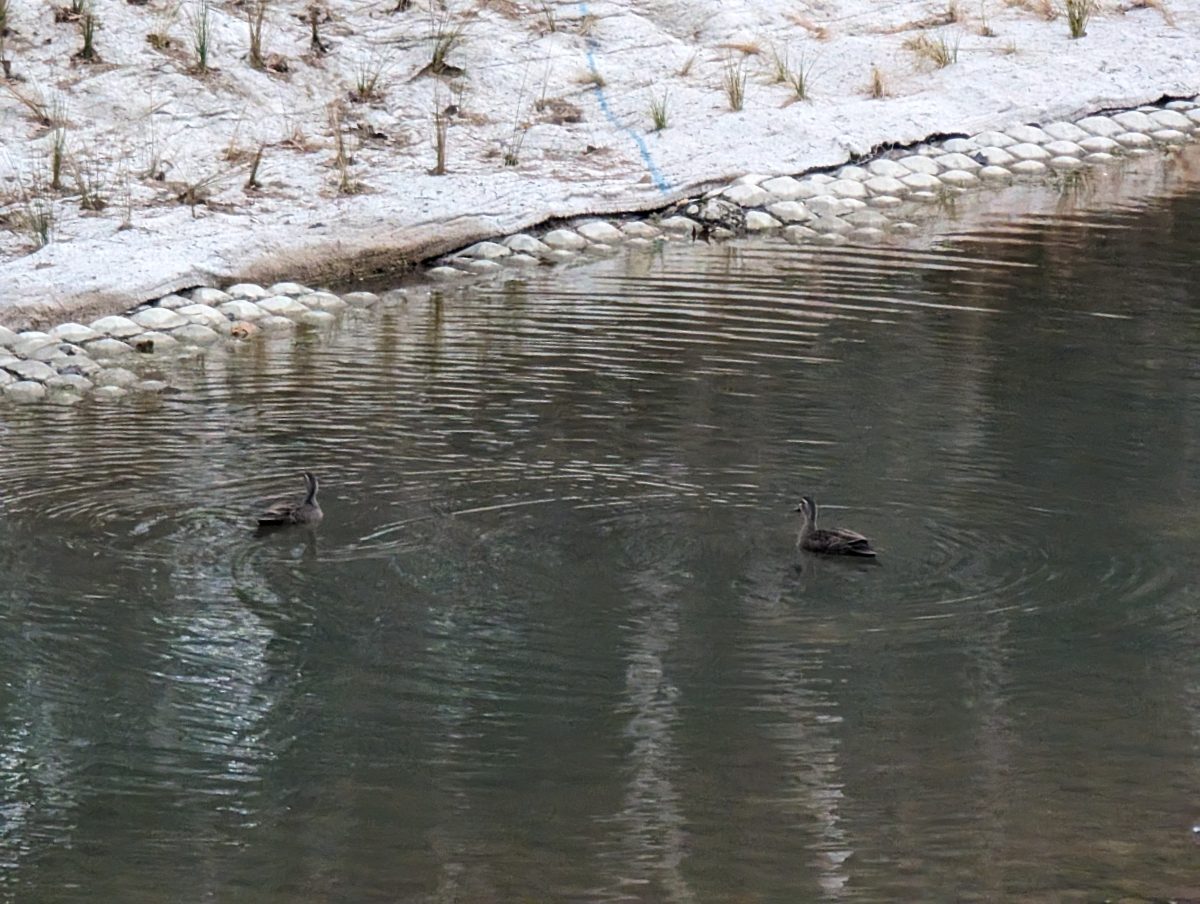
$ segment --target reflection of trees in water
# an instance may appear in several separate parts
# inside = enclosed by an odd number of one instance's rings
[[[743,608],[746,620],[746,669],[756,687],[754,710],[759,729],[777,748],[781,787],[776,790],[776,807],[784,812],[784,834],[798,832],[810,837],[806,845],[811,873],[827,902],[845,898],[853,868],[854,844],[842,814],[844,787],[836,729],[842,722],[836,693],[831,691],[826,675],[826,653],[812,648],[813,636],[811,623],[801,630],[784,603],[777,599],[756,599]],[[777,588],[782,569],[773,566],[761,578],[761,586]],[[776,597],[774,590],[767,590],[768,597]]]
[[[628,584],[629,608],[625,626],[627,635],[624,702],[621,709],[630,714],[623,733],[629,744],[626,762],[627,777],[622,809],[609,819],[617,835],[604,855],[614,891],[621,891],[631,884],[661,891],[636,896],[679,903],[697,900],[682,870],[687,851],[684,818],[674,776],[680,762],[677,738],[679,691],[671,679],[665,660],[676,642],[679,629],[678,591],[663,574],[672,572],[670,565],[662,562],[662,572],[651,566],[632,575]]]

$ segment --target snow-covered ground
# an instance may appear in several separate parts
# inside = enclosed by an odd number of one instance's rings
[[[12,77],[0,80],[0,234],[0,323],[55,322],[114,312],[191,285],[291,278],[320,283],[418,259],[556,217],[652,209],[743,173],[791,174],[843,162],[883,144],[1066,118],[1200,91],[1200,0],[1101,0],[1083,38],[1071,39],[1061,0],[612,0],[606,3],[541,0],[266,0],[262,47],[265,71],[250,65],[248,19],[260,0],[92,0],[97,61],[80,60],[81,24],[66,0],[10,0],[1,59]],[[958,52],[956,60],[939,69],[910,48],[921,34]],[[777,78],[777,58],[809,76],[809,100]],[[445,119],[446,174],[435,175],[435,112]],[[49,243],[37,249],[29,215],[48,212],[53,225]],[[55,138],[67,145],[60,190],[49,187]],[[731,110],[724,81],[746,76],[744,109]],[[199,71],[196,46],[202,25],[210,27],[208,71]],[[653,132],[651,104],[665,101],[667,128]],[[429,71],[439,42],[447,48],[441,73]],[[887,96],[869,96],[875,69]],[[99,212],[80,209],[91,196],[105,202]],[[255,187],[246,184],[260,148]],[[314,9],[321,49],[311,43]]]

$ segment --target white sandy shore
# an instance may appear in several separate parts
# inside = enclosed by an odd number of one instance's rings
[[[314,53],[303,1],[271,0],[263,50],[286,59],[287,73],[260,72],[248,65],[245,2],[211,0],[212,72],[196,73],[192,23],[201,0],[96,1],[98,64],[71,59],[81,44],[78,22],[56,22],[51,4],[12,0],[4,57],[20,81],[0,82],[0,210],[12,229],[0,234],[0,322],[18,326],[111,313],[188,286],[286,278],[327,282],[453,249],[481,238],[514,232],[550,218],[652,209],[745,172],[788,174],[841,163],[884,143],[907,144],[940,133],[969,133],[1200,93],[1200,0],[1102,2],[1082,39],[1071,40],[1064,16],[1047,19],[1042,10],[1058,0],[960,0],[958,22],[946,22],[948,3],[911,0],[654,0],[575,3],[534,0],[447,0],[447,13],[418,0],[399,12],[397,0],[328,0],[319,29],[330,51]],[[46,188],[52,134],[22,98],[64,105],[71,166],[61,193]],[[921,65],[903,44],[921,32],[959,44],[957,61],[941,70]],[[810,65],[811,101],[795,103],[790,86],[772,81],[772,50]],[[51,199],[55,222],[53,240],[38,251],[19,224],[33,197]],[[356,194],[340,194],[328,106],[340,101]],[[437,32],[458,27],[462,36],[446,59],[464,72],[453,77],[424,75]],[[433,111],[450,106],[447,175],[433,175]],[[744,110],[731,112],[721,81],[731,63],[749,73]],[[100,213],[81,212],[76,167],[109,202]],[[378,96],[363,104],[348,100],[359,78],[380,72]],[[651,132],[650,99],[666,94],[669,128]],[[873,65],[882,72],[890,96],[872,100],[865,91]],[[245,187],[251,151],[263,147],[258,190]],[[205,202],[192,207],[177,202],[181,191],[199,184]],[[150,46],[148,33],[170,37],[166,50]],[[504,166],[504,152],[516,153],[517,166]]]

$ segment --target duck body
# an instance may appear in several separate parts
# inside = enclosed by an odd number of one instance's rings
[[[319,485],[317,478],[311,472],[303,472],[306,485],[306,494],[300,500],[288,499],[276,501],[258,515],[257,522],[260,528],[280,527],[301,524],[314,525],[320,522],[323,517],[323,513],[316,498]]]
[[[795,510],[801,514],[801,526],[796,544],[802,549],[816,553],[865,557],[875,557],[877,554],[866,537],[856,532],[841,528],[822,529],[817,527],[818,506],[812,498],[805,496]]]

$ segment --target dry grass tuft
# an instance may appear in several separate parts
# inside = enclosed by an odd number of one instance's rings
[[[868,96],[874,99],[881,99],[887,97],[889,93],[883,73],[877,66],[873,64],[871,70],[867,88],[867,92]]]
[[[959,42],[958,38],[949,41],[944,33],[933,36],[923,33],[905,40],[902,46],[916,57],[918,63],[926,64],[938,69],[944,68],[957,61]]]

